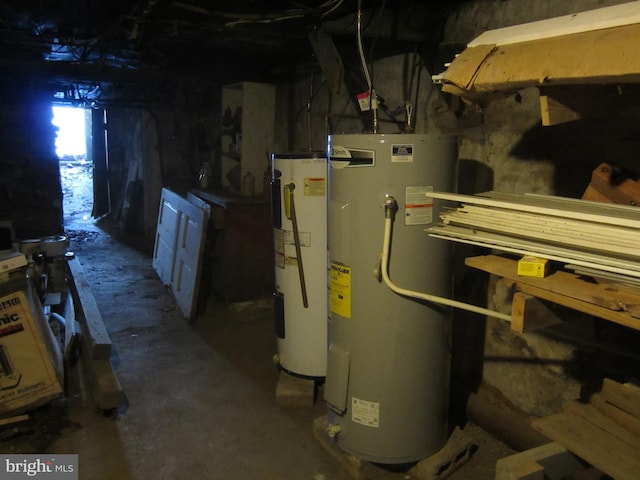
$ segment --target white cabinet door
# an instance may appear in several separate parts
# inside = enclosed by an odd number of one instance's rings
[[[167,189],[163,189],[161,199],[153,261],[154,268],[165,285],[169,286],[180,309],[184,316],[190,319],[195,315],[199,282],[208,215],[206,211]]]

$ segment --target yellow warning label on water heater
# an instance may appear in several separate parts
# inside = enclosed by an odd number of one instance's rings
[[[331,262],[330,301],[331,312],[346,318],[351,318],[351,267],[336,263]]]

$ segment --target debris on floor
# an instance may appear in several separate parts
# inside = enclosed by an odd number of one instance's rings
[[[258,311],[272,308],[272,304],[273,300],[270,298],[258,298],[258,299],[236,302],[230,304],[229,307],[230,311],[234,313],[241,313],[249,311]]]
[[[314,440],[313,422],[327,411],[320,388],[315,403],[307,408],[281,408],[274,397],[280,372],[272,361],[277,342],[273,330],[271,297],[232,306],[212,299],[194,324],[186,322],[154,272],[149,253],[118,240],[118,229],[102,224],[94,241],[73,242],[72,248],[78,255],[112,339],[111,360],[126,393],[119,408],[111,416],[96,410],[81,366],[88,350],[84,348],[83,330],[78,323],[74,345],[67,352],[66,361],[71,366],[65,379],[65,396],[21,415],[28,415],[0,427],[0,450],[7,453],[77,453],[83,478],[115,478],[126,480],[149,478],[222,478],[233,480],[249,478],[279,480],[352,480],[352,476]],[[478,448],[465,463],[447,478],[453,480],[494,480],[496,459],[515,453],[480,428],[464,429]],[[379,468],[375,480],[416,480],[409,472]],[[76,325],[75,320],[68,315],[58,327]]]
[[[64,399],[57,399],[41,407],[30,411],[28,415],[26,414],[6,419],[10,422],[0,425],[0,449],[3,453],[12,454],[37,454],[46,451],[49,444],[57,438],[66,429],[76,429],[82,427],[70,421],[67,417],[66,405]]]
[[[2,451],[16,453],[40,453],[70,422],[66,419],[65,408],[69,379],[77,375],[88,384],[82,388],[89,393],[96,409],[104,412],[116,410],[123,400],[123,391],[111,364],[111,342],[96,302],[78,259],[66,252],[69,242],[66,236],[58,236],[15,242],[14,238],[0,254],[0,271],[0,399],[0,442]]]

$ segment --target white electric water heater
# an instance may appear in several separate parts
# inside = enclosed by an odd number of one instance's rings
[[[417,461],[437,452],[448,439],[448,401],[450,366],[451,308],[395,294],[381,279],[380,263],[385,227],[385,202],[390,195],[397,201],[390,251],[389,274],[394,283],[406,289],[446,297],[452,294],[451,263],[449,242],[429,237],[425,229],[438,219],[440,205],[426,195],[430,191],[452,191],[456,177],[457,137],[448,135],[386,134],[329,136],[329,194],[328,227],[330,270],[329,352],[324,395],[328,406],[327,431],[339,448],[364,460],[387,464],[403,464]]]
[[[274,228],[275,274],[274,315],[278,349],[278,359],[280,367],[287,372],[299,376],[312,378],[325,377],[326,371],[327,347],[327,162],[325,152],[309,152],[298,154],[272,154],[272,213]]]

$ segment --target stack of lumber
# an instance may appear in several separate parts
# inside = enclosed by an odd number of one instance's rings
[[[592,395],[587,401],[574,401],[565,403],[563,411],[534,421],[533,426],[542,433],[603,473],[618,480],[635,480],[640,478],[640,387],[630,383],[619,383],[605,378],[601,392]]]
[[[444,209],[440,216],[442,223],[431,227],[427,230],[431,236],[459,242],[481,246],[522,255],[531,255],[571,265],[576,268],[605,276],[610,275],[633,282],[640,282],[640,208],[635,207],[560,197],[528,194],[524,195],[490,192],[472,196],[430,191],[429,196],[436,199],[463,203],[459,208]]]

